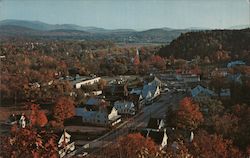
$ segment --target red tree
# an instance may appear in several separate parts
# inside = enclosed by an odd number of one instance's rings
[[[140,60],[138,55],[136,55],[133,61],[133,63],[136,67],[137,66],[140,64]]]
[[[53,110],[54,118],[57,120],[55,121],[61,122],[65,120],[63,119],[69,118],[73,116],[74,116],[75,112],[75,108],[74,103],[70,98],[65,97],[62,97],[58,98],[53,108]]]
[[[48,120],[44,111],[41,111],[39,105],[33,104],[31,106],[31,111],[30,120],[32,125],[37,125],[41,127],[44,127],[48,122]]]
[[[201,112],[199,110],[199,106],[192,101],[191,98],[186,97],[180,101],[180,105],[176,115],[177,119],[177,127],[178,127],[191,130],[196,129],[199,124],[203,121],[203,116]]]
[[[150,139],[146,138],[145,139],[142,135],[138,133],[134,134],[129,134],[126,136],[121,137],[117,139],[117,143],[114,144],[105,148],[105,153],[104,151],[105,156],[112,158],[118,158],[116,157],[125,158],[149,157],[151,156],[152,157],[156,156],[158,152],[158,149],[154,142]]]
[[[164,59],[159,56],[160,55],[154,55],[156,56],[152,56],[149,61],[149,62],[157,68],[162,69],[164,69],[166,66]]]
[[[220,116],[216,115],[212,120],[215,132],[218,134],[220,134],[227,138],[233,138],[238,137],[239,127],[239,118],[236,116],[232,114],[227,114],[227,113],[222,116]]]
[[[57,145],[55,141],[55,136],[52,134],[45,132],[38,132],[34,129],[24,128],[26,129],[21,129],[13,131],[10,136],[5,136],[1,137],[0,146],[0,156],[7,157],[35,157],[33,158],[46,157],[54,158],[58,157],[57,150]]]
[[[194,139],[190,148],[191,149],[190,151],[194,157],[209,158],[213,158],[218,157],[222,158],[237,157],[242,157],[242,153],[235,147],[233,145],[231,140],[225,139],[220,135],[209,135],[207,132],[203,131],[199,131],[194,138]]]

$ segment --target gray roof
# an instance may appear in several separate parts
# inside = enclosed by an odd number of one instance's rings
[[[191,93],[192,97],[195,97],[201,93],[203,93],[209,96],[214,96],[215,95],[213,91],[210,90],[199,85],[197,86],[191,90]]]
[[[91,98],[87,100],[89,101],[86,102],[86,105],[97,105],[102,101],[99,99],[95,98]]]
[[[151,95],[153,95],[157,89],[157,85],[155,84],[150,83],[146,85],[144,85],[142,92],[143,99],[144,97],[145,99],[150,91]]]
[[[229,68],[233,67],[237,65],[245,65],[246,63],[240,60],[236,60],[238,61],[233,61],[228,63],[227,66]]]

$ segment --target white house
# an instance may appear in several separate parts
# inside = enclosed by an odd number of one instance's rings
[[[142,92],[142,95],[146,102],[146,103],[150,103],[151,102],[160,95],[160,87],[154,84],[148,83],[150,84],[144,85]]]
[[[65,156],[67,154],[73,151],[74,149],[75,151],[75,143],[73,142],[70,143],[70,141],[71,135],[64,130],[58,142],[58,149],[59,157],[61,158]]]
[[[90,78],[86,77],[80,77],[82,78],[78,78],[72,81],[71,82],[73,86],[77,89],[81,88],[83,85],[92,85],[99,82],[101,78],[99,77]]]
[[[162,84],[161,80],[156,77],[154,77],[153,81],[152,81],[148,84],[153,84],[160,87],[162,86]]]
[[[161,91],[162,83],[157,77],[153,77],[155,78],[150,82],[144,85],[142,89],[138,88],[135,88],[130,91],[130,95],[131,94],[141,95],[145,101],[146,105],[148,103],[150,103],[161,94]]]
[[[109,123],[112,127],[113,126],[118,123],[121,122],[121,117],[122,116],[118,115],[118,110],[116,108],[112,107],[107,107],[110,109],[107,111],[111,111],[108,113],[108,117]]]
[[[121,117],[122,116],[118,115],[118,110],[116,108],[110,107],[105,108],[107,109],[102,109],[98,111],[89,111],[85,108],[79,108],[81,107],[77,108],[76,109],[76,116],[81,116],[82,118],[83,123],[87,123],[100,126],[112,126],[120,122],[121,122]]]
[[[99,82],[101,79],[100,77],[92,76],[94,77],[84,76],[80,76],[78,75],[75,77],[68,76],[64,78],[59,78],[62,80],[66,80],[70,82],[72,83],[70,84],[72,84],[74,88],[78,89],[85,85],[92,85]]]
[[[119,114],[124,114],[135,115],[136,109],[136,108],[133,102],[127,101],[116,101],[114,104],[114,108],[115,108],[117,109]]]

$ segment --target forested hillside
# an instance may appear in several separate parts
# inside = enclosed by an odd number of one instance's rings
[[[208,31],[190,32],[181,34],[178,38],[174,40],[168,45],[161,48],[158,53],[162,56],[167,57],[172,55],[177,58],[191,59],[196,56],[200,56],[201,58],[208,57],[212,60],[217,60],[225,58],[237,58],[244,59],[250,61],[250,56],[249,58],[250,50],[250,29],[245,29],[243,30],[218,30]]]

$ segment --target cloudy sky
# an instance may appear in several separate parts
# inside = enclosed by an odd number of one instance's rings
[[[108,29],[127,28],[140,30],[144,29],[165,27],[176,28],[205,27],[203,28],[227,28],[233,26],[249,24],[249,5],[246,0],[0,0],[0,20],[9,19],[32,20],[36,20],[52,24],[77,24],[83,26],[94,26]]]

